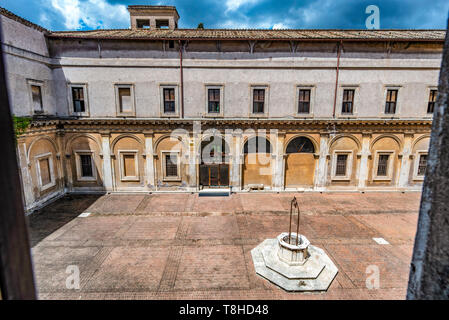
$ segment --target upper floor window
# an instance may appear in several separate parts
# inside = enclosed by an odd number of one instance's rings
[[[208,113],[220,113],[220,89],[218,88],[209,88],[208,91]]]
[[[343,94],[342,112],[340,113],[345,114],[353,114],[354,96],[355,90],[353,89],[344,89]]]
[[[82,88],[84,87],[72,87],[73,110],[73,112],[80,113],[85,112],[84,90],[85,89]]]
[[[163,89],[164,103],[164,113],[173,113],[176,111],[175,100],[175,89],[173,88],[165,88]]]
[[[173,84],[173,85],[169,84],[165,85],[160,85],[160,115],[163,117],[175,117],[179,116],[178,98],[178,94],[177,85]]]
[[[136,22],[137,28],[142,29],[149,29],[150,27],[150,20],[148,19],[137,19]]]
[[[307,113],[307,115],[310,111],[311,91],[311,89],[299,89],[299,94],[298,109],[298,113]]]
[[[253,89],[253,113],[264,113],[265,99],[265,89]]]
[[[428,105],[427,112],[429,114],[433,114],[436,100],[437,94],[437,90],[431,89],[433,90],[430,90]]]
[[[42,89],[42,84],[35,82],[31,82],[30,85],[31,97],[32,105],[32,109],[34,113],[42,113],[43,111]]]
[[[385,109],[385,114],[394,114],[396,113],[397,103],[398,93],[398,89],[388,89],[387,91]]]
[[[119,84],[121,85],[116,85],[116,93],[118,105],[117,106],[117,111],[118,115],[125,116],[131,116],[135,115],[134,94],[134,90],[132,85],[127,85],[123,84],[123,85]]]

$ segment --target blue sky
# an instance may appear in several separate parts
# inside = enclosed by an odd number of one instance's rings
[[[199,22],[203,22],[206,28],[262,28],[266,29],[279,28],[349,28],[364,29],[366,16],[365,9],[368,5],[377,5],[380,10],[380,29],[398,28],[415,29],[437,29],[446,28],[449,9],[449,0],[334,0],[232,0],[169,0],[165,1],[131,0],[0,0],[0,5],[16,14],[51,30],[85,30],[103,28],[129,28],[129,17],[125,6],[133,4],[168,5],[175,5],[181,17],[179,24],[179,28],[196,28]]]

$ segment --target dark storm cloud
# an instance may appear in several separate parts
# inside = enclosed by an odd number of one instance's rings
[[[180,0],[147,1],[143,0],[2,0],[1,5],[19,15],[53,30],[75,29],[92,29],[105,27],[126,28],[130,25],[126,15],[125,6],[134,4],[175,5],[181,17],[180,28],[196,28],[199,22],[203,22],[206,28],[348,28],[364,29],[367,15],[364,11],[368,5],[377,5],[380,10],[380,25],[381,29],[400,28],[412,29],[421,28],[446,28],[449,7],[449,1],[445,0],[389,0],[293,0],[289,1],[259,0],[198,0],[194,1]],[[101,10],[102,6],[107,4],[108,10]],[[78,7],[80,11],[73,10]]]

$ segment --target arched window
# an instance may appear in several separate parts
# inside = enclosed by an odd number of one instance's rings
[[[214,163],[225,162],[227,161],[226,157],[229,152],[229,147],[223,138],[219,136],[212,136],[208,139],[206,139],[201,142],[201,157],[202,163]]]
[[[314,145],[313,144],[310,139],[309,139],[305,137],[298,137],[292,140],[291,140],[287,147],[286,152],[287,154],[298,153],[315,153]]]
[[[272,151],[271,145],[269,141],[266,138],[262,137],[254,137],[249,139],[248,140],[244,146],[244,154],[253,153],[271,153]]]

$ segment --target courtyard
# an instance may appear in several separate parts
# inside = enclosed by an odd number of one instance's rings
[[[390,192],[373,193],[240,193],[225,197],[204,197],[189,193],[144,194],[68,195],[28,217],[36,283],[39,299],[350,299],[405,299],[421,194],[417,192],[398,193]],[[274,238],[282,232],[288,231],[290,202],[293,196],[297,197],[301,212],[300,233],[305,234],[312,244],[324,249],[340,271],[326,293],[288,293],[255,274],[250,251],[265,239]],[[66,284],[68,266],[77,266],[79,270],[80,289],[67,289]],[[373,266],[379,270],[379,289],[368,289],[366,283]],[[376,242],[373,238],[383,238],[386,242]]]

